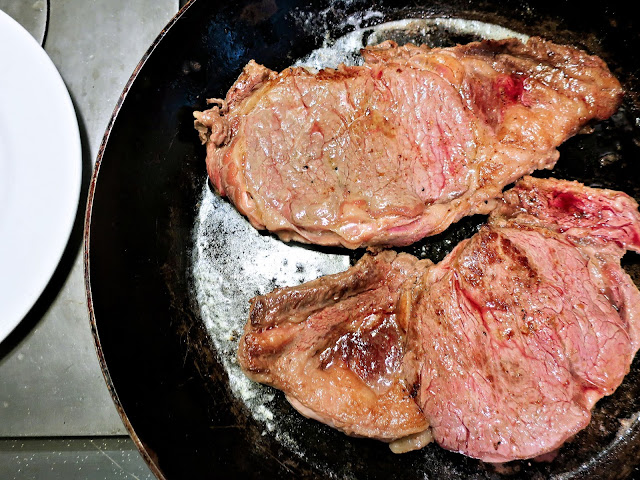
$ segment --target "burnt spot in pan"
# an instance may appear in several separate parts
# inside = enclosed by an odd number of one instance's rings
[[[460,19],[475,21],[578,46],[604,57],[628,91],[622,109],[609,120],[595,124],[590,135],[577,135],[560,147],[561,157],[554,171],[537,174],[579,180],[589,185],[623,190],[640,200],[640,111],[637,101],[640,35],[633,26],[630,2],[623,1],[587,7],[581,2],[532,1],[525,3],[513,0],[406,2],[347,0],[332,2],[263,1],[217,2],[198,1],[190,4],[153,45],[126,89],[105,137],[92,187],[87,225],[86,261],[91,313],[96,344],[107,381],[127,428],[157,475],[162,478],[320,478],[529,479],[627,478],[633,475],[640,460],[640,364],[637,358],[621,388],[597,404],[590,425],[562,448],[552,462],[520,461],[497,467],[430,445],[419,451],[395,456],[383,442],[349,437],[296,413],[280,392],[248,381],[237,369],[234,352],[248,314],[248,299],[276,287],[298,283],[345,269],[364,253],[283,243],[268,234],[255,232],[227,201],[214,195],[206,179],[204,151],[193,128],[192,110],[203,109],[207,97],[221,97],[251,58],[278,71],[360,28],[360,46],[378,41],[376,25],[408,19]],[[466,217],[445,232],[403,249],[419,257],[439,261],[461,240],[474,234],[486,217]],[[465,43],[483,35],[440,25],[420,32],[424,40],[435,46]],[[640,269],[639,255],[627,254],[622,263],[638,284]],[[384,34],[401,43],[415,38],[415,31],[391,29]]]

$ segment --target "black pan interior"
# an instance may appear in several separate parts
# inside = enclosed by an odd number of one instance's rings
[[[86,229],[86,265],[92,326],[106,379],[123,419],[157,476],[168,478],[322,478],[534,478],[629,478],[640,463],[640,365],[637,360],[619,391],[598,403],[590,426],[562,449],[553,463],[513,462],[499,468],[430,445],[422,451],[396,456],[379,442],[349,438],[312,421],[297,419],[291,430],[305,448],[304,455],[293,451],[268,432],[230,391],[227,378],[206,333],[193,292],[192,267],[193,231],[205,178],[204,151],[193,129],[192,111],[203,108],[207,97],[222,97],[250,58],[279,71],[321,45],[326,34],[335,39],[354,28],[344,19],[357,18],[361,27],[398,19],[449,16],[486,21],[524,33],[579,46],[605,59],[627,89],[624,106],[613,118],[594,126],[592,135],[578,135],[561,147],[561,159],[551,175],[624,191],[640,200],[640,113],[637,95],[640,36],[634,27],[630,1],[587,5],[576,1],[487,1],[379,2],[374,9],[381,14],[367,19],[358,13],[372,10],[370,2],[355,0],[335,2],[257,1],[212,2],[201,0],[187,5],[153,45],[127,86],[105,136],[91,190]],[[484,218],[471,216],[446,232],[406,249],[412,253],[438,262],[458,241],[471,235]],[[638,284],[640,269],[639,255],[627,254],[623,262]],[[294,415],[283,397],[276,395],[274,413],[285,417]],[[433,42],[465,42],[472,39],[447,35]],[[364,252],[352,252],[353,261]]]

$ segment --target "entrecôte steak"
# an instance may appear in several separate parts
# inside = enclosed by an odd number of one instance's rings
[[[251,60],[224,99],[213,99],[211,109],[195,112],[195,126],[207,148],[206,166],[215,191],[229,199],[254,227],[276,233],[279,238],[323,245],[364,246],[401,246],[440,232],[465,215],[488,212],[504,187],[536,169],[552,168],[559,157],[556,147],[592,120],[604,119],[616,112],[622,97],[622,88],[602,60],[573,47],[559,45],[533,37],[526,44],[515,39],[476,42],[449,48],[431,48],[409,44],[400,47],[391,41],[363,49],[364,64],[312,72],[304,68],[288,68],[279,74]]]

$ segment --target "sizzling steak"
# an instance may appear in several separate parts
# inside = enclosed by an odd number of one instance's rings
[[[640,344],[640,293],[619,263],[627,248],[640,253],[640,218],[635,201],[623,193],[588,188],[575,182],[526,178],[505,194],[504,200],[477,234],[461,243],[437,266],[411,256],[387,251],[374,256],[366,255],[350,270],[296,287],[280,289],[252,300],[251,316],[239,345],[239,362],[251,378],[283,390],[294,407],[304,414],[352,434],[393,441],[409,436],[415,442],[401,449],[419,448],[431,435],[442,447],[493,463],[535,457],[554,450],[589,423],[592,407],[601,398],[612,393],[622,381]]]
[[[363,49],[364,65],[312,72],[302,68],[289,68],[279,74],[251,61],[223,99],[213,99],[214,107],[195,114],[195,125],[207,147],[207,170],[217,192],[228,197],[255,227],[277,233],[282,239],[353,248],[365,245],[405,245],[443,230],[465,215],[488,212],[504,186],[537,169],[552,168],[558,157],[556,147],[592,119],[605,119],[617,110],[622,94],[620,85],[600,59],[576,49],[533,38],[524,44],[516,40],[488,41],[449,48],[399,47],[391,41]]]
[[[406,254],[397,255],[390,250],[375,256],[365,256],[357,265],[346,272],[321,278],[297,288],[285,289],[252,300],[250,319],[241,342],[238,360],[252,379],[275,386],[285,392],[289,401],[302,413],[339,429],[350,435],[371,437],[387,441],[424,431],[429,426],[403,380],[404,334],[406,327],[398,313],[401,287],[406,280],[420,275],[432,263]]]

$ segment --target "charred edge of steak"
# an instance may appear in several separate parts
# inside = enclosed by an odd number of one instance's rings
[[[251,304],[249,319],[252,327],[265,327],[276,324],[280,321],[301,322],[314,313],[340,301],[376,287],[385,277],[397,253],[391,251],[387,251],[376,255],[365,254],[356,265],[347,271],[321,278],[296,287],[277,289],[271,294],[255,297],[250,300]]]

